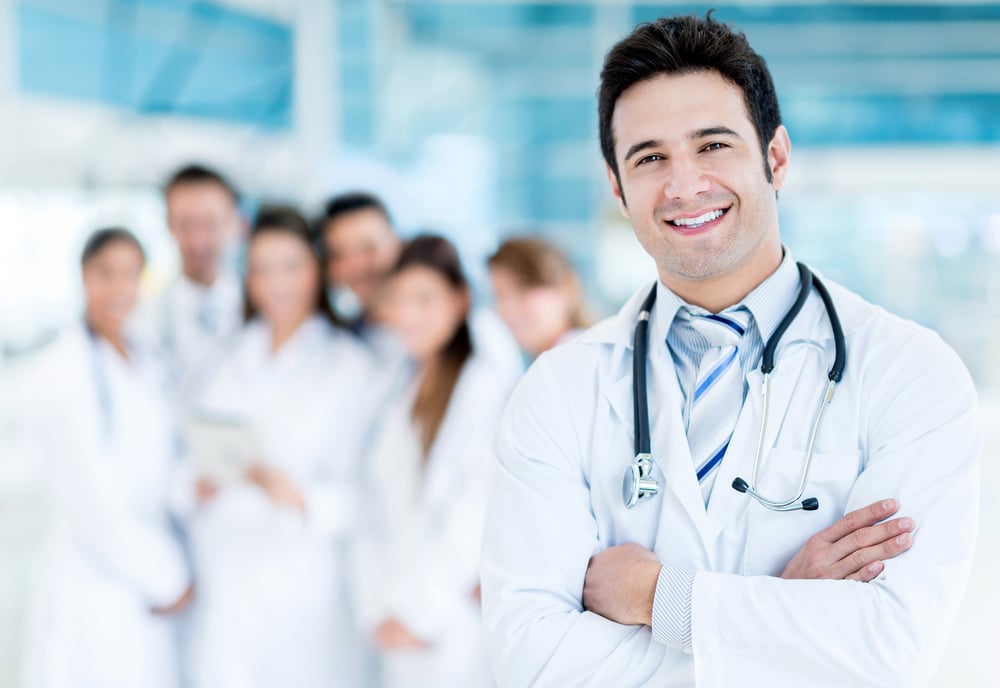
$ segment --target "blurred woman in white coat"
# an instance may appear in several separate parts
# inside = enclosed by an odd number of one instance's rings
[[[469,290],[454,247],[442,237],[419,236],[406,245],[387,282],[384,319],[399,335],[411,357],[381,412],[381,423],[365,467],[369,486],[364,528],[359,534],[358,558],[362,624],[379,649],[382,686],[461,686],[465,688],[493,685],[482,642],[479,594],[479,553],[487,490],[494,460],[493,439],[502,409],[516,380],[473,350],[467,319],[470,305]]]
[[[239,480],[219,485],[203,477],[197,480],[195,513],[192,519],[193,558],[200,591],[194,615],[193,668],[196,686],[208,688],[295,686],[299,688],[355,687],[361,680],[358,636],[346,592],[345,543],[356,521],[357,496],[354,487],[365,426],[370,416],[368,393],[372,386],[370,359],[353,336],[335,325],[322,289],[320,265],[307,221],[289,208],[264,208],[253,226],[248,252],[246,326],[225,349],[221,364],[196,395],[195,406],[199,413],[238,419],[252,431],[261,455]]]
[[[52,516],[39,579],[31,607],[24,685],[34,688],[130,688],[136,686],[177,687],[177,658],[170,612],[183,608],[192,595],[189,571],[169,523],[167,486],[176,442],[165,393],[166,372],[154,359],[125,340],[124,321],[135,305],[145,255],[134,235],[123,229],[99,230],[89,238],[82,253],[85,319],[65,333],[43,354],[34,373],[26,410],[27,430],[50,479]]]

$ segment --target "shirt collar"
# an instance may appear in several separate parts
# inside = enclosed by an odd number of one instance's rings
[[[777,269],[732,308],[746,307],[752,315],[762,338],[766,342],[794,302],[798,292],[799,278],[796,264],[789,251],[783,247],[783,258]],[[679,310],[683,307],[687,307],[696,312],[704,310],[696,306],[691,306],[658,280],[656,285],[657,296],[652,315],[651,329],[656,342],[665,342],[670,328]]]

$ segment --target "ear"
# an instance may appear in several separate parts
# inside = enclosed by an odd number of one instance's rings
[[[777,191],[782,188],[785,180],[790,159],[790,153],[791,145],[787,130],[784,125],[779,125],[768,147],[768,163],[773,175],[772,187]]]
[[[618,177],[609,165],[605,162],[606,174],[614,196],[618,200],[620,212],[626,219],[630,219],[629,213],[619,181]]]

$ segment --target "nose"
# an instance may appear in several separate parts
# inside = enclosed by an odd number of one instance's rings
[[[689,198],[708,191],[710,187],[710,181],[694,157],[689,155],[676,155],[671,158],[671,162],[668,169],[668,176],[665,182],[663,192],[665,197],[672,200]]]

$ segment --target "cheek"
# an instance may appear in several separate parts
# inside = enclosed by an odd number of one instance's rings
[[[548,290],[536,292],[529,301],[532,317],[541,322],[550,321],[560,317],[565,310],[564,304],[555,292]]]

